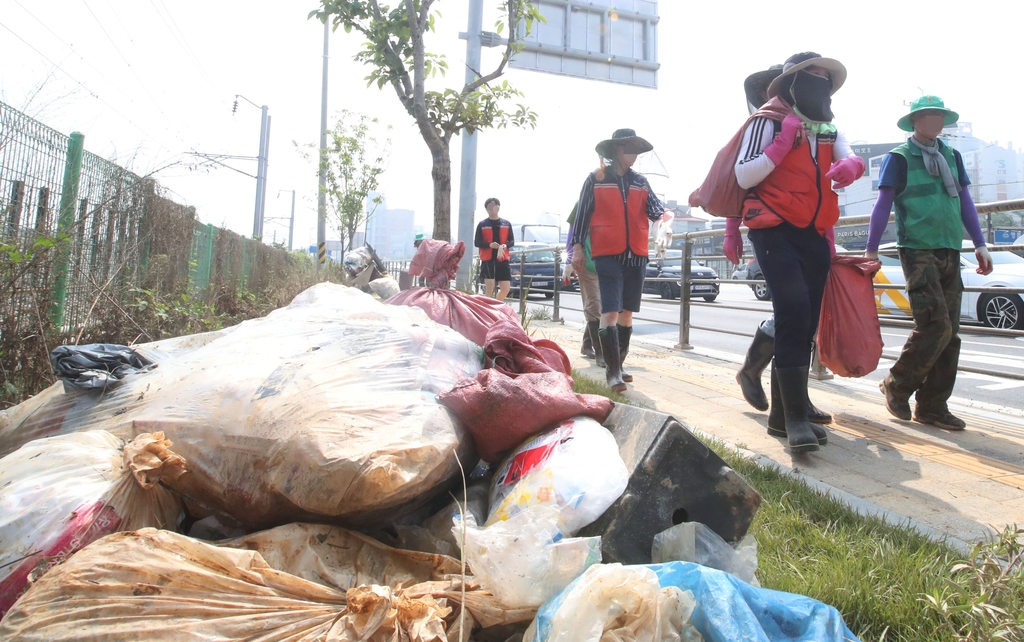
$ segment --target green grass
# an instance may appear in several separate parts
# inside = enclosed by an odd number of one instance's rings
[[[607,397],[616,403],[637,405],[620,393],[612,391],[604,381],[600,381],[580,373],[575,367],[572,371],[572,375],[574,382],[574,392],[581,394],[593,394]]]
[[[842,504],[777,469],[762,466],[714,440],[705,440],[727,463],[745,477],[764,499],[751,529],[758,542],[758,578],[764,587],[806,595],[838,608],[853,632],[866,641],[941,641],[1024,640],[1024,531],[1008,528],[998,540],[965,556],[949,546],[935,542],[912,529],[891,524],[879,518],[861,516]],[[575,391],[603,395],[623,404],[630,402],[600,382],[574,371]]]

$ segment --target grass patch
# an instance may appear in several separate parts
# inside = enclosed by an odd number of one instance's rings
[[[759,560],[758,578],[765,587],[807,595],[838,608],[849,626],[863,640],[909,641],[958,640],[1024,640],[1024,578],[1021,574],[1024,532],[1009,529],[999,541],[979,548],[966,560],[954,549],[931,540],[912,529],[895,526],[877,518],[860,516],[839,502],[816,491],[776,469],[765,468],[718,443],[708,443],[763,496],[764,501],[750,530],[758,540]]]
[[[572,371],[572,377],[574,381],[573,391],[579,394],[592,394],[606,397],[617,403],[629,405],[636,405],[629,399],[620,393],[611,390],[608,386],[605,381],[600,381],[584,374],[574,368]]]

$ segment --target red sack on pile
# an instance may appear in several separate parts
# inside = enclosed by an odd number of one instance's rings
[[[497,462],[528,438],[560,422],[575,416],[584,415],[603,423],[615,404],[603,396],[573,393],[571,379],[559,372],[525,373],[512,378],[493,368],[481,371],[475,378],[461,381],[452,389],[437,396],[438,400],[456,414],[472,435],[481,458],[488,462]]]
[[[448,289],[451,279],[455,278],[458,269],[458,265],[465,252],[465,243],[461,241],[453,245],[432,239],[426,239],[420,245],[410,264],[410,274],[414,276],[421,276],[434,288]]]
[[[860,377],[876,370],[883,347],[872,281],[873,275],[882,267],[879,260],[854,256],[837,256],[833,258],[823,298],[817,340],[820,361],[837,375],[845,377]]]
[[[440,324],[451,328],[477,345],[484,346],[489,329],[498,323],[509,322],[519,326],[518,315],[507,305],[489,297],[467,294],[456,290],[421,288],[415,288],[401,292],[388,299],[386,304],[414,306],[423,309],[431,319]]]
[[[534,339],[528,336],[517,320],[513,323],[505,322],[496,324],[489,329],[483,346],[487,357],[492,361],[492,367],[511,377],[516,377],[524,373],[559,372],[569,378],[569,385],[572,386],[571,371],[571,362],[562,348],[555,342],[545,339]]]

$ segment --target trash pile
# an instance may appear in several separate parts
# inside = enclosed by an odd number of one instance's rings
[[[426,240],[414,265],[433,287],[406,291],[384,302],[356,288],[323,283],[301,293],[289,306],[223,331],[134,346],[65,346],[53,361],[62,381],[0,416],[0,640],[295,640],[444,642],[650,640],[854,640],[835,609],[805,597],[761,589],[756,586],[756,543],[746,534],[761,500],[755,491],[683,425],[668,415],[573,393],[569,359],[556,344],[527,336],[507,306],[445,288],[464,248]]]

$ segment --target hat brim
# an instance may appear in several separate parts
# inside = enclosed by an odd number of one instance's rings
[[[765,101],[761,101],[757,100],[756,95],[762,89],[767,90],[773,80],[782,74],[782,69],[769,69],[751,74],[745,79],[743,84],[744,90],[748,103],[752,105],[755,109],[761,106]]]
[[[614,159],[614,150],[618,147],[631,147],[629,153],[641,154],[654,150],[653,145],[643,138],[638,136],[604,140],[597,144],[596,149],[597,153],[603,158]]]
[[[809,59],[795,65],[781,74],[772,81],[768,89],[768,94],[769,98],[778,96],[783,79],[811,66],[819,66],[829,71],[832,83],[830,95],[834,95],[845,82],[847,75],[847,71],[844,65],[837,60],[829,58],[819,57]]]
[[[928,107],[923,108],[912,111],[898,120],[897,125],[901,130],[913,133],[914,129],[911,117],[915,113],[927,110],[942,111],[944,116],[944,126],[949,126],[959,121],[959,114],[955,111],[944,108]]]

